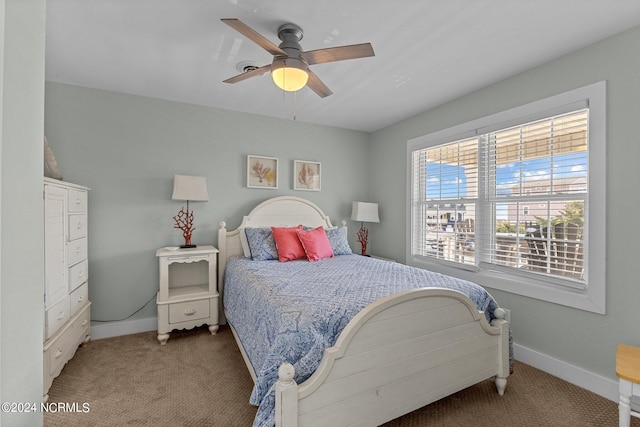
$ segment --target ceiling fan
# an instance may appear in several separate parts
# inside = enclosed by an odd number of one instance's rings
[[[372,56],[375,56],[371,43],[366,43],[328,48],[309,51],[303,51],[299,43],[303,36],[303,31],[299,26],[289,23],[281,25],[278,29],[278,36],[283,43],[277,46],[238,19],[221,19],[221,20],[272,54],[274,58],[271,64],[258,67],[250,67],[248,71],[225,80],[224,83],[235,83],[270,72],[273,80],[277,86],[286,91],[297,91],[307,86],[321,97],[330,96],[332,92],[309,67],[310,65]]]

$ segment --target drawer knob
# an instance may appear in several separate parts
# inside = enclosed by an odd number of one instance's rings
[[[190,315],[194,315],[196,312],[197,311],[193,308],[189,308],[184,310],[184,314],[190,316]]]
[[[82,302],[84,298],[83,295],[81,295],[79,296],[77,301],[80,302]]]
[[[57,349],[54,355],[54,359],[55,357],[56,359],[60,357],[64,352],[63,353],[62,349],[58,348]]]
[[[84,272],[83,270],[79,270],[78,275],[79,278],[82,278],[84,276]]]
[[[87,325],[89,321],[87,320],[89,319],[84,319],[81,325],[83,326]]]
[[[65,312],[63,311],[62,310],[59,314],[57,319],[60,320],[64,318],[65,316]]]
[[[81,251],[81,248],[79,246],[75,248],[77,249],[75,251],[78,255]]]
[[[82,229],[83,225],[82,222],[78,222],[77,225],[77,229]]]
[[[76,198],[75,203],[77,204],[75,205],[79,205],[81,204],[81,200],[80,198]]]

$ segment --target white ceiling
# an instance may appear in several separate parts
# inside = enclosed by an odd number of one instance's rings
[[[295,116],[300,121],[366,131],[374,131],[640,24],[640,0],[405,0],[399,1],[357,0],[47,0],[46,80],[289,119]],[[246,60],[262,66],[271,63],[271,55],[222,22],[220,18],[238,18],[277,45],[277,29],[282,23],[292,22],[302,27],[305,33],[301,43],[304,50],[368,42],[372,43],[376,57],[313,65],[312,69],[335,94],[321,99],[307,87],[296,93],[284,93],[275,87],[268,74],[234,84],[221,82],[239,73],[237,64]]]

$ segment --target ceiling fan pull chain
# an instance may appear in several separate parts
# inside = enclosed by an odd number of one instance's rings
[[[293,120],[295,121],[297,117],[297,92],[293,92],[294,102]]]

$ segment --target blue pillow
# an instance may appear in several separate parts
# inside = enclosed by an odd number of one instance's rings
[[[328,238],[333,250],[334,255],[349,255],[353,254],[348,242],[347,235],[347,229],[344,227],[325,229]]]
[[[244,230],[250,250],[252,260],[278,260],[278,255],[271,227],[257,228],[246,227]]]

